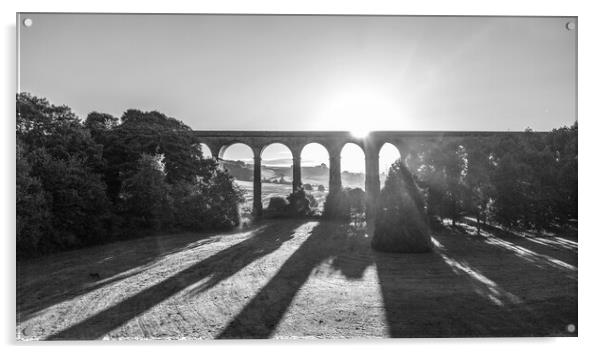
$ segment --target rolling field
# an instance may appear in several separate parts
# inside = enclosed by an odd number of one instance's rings
[[[262,203],[264,208],[267,208],[270,198],[275,197],[281,197],[286,198],[292,191],[292,184],[287,184],[262,183]],[[235,183],[243,189],[245,193],[245,201],[242,207],[242,211],[243,217],[251,214],[253,201],[253,182],[236,180]],[[311,193],[318,203],[318,207],[321,211],[327,195],[327,190],[324,192],[320,192],[316,190],[311,191],[306,191],[306,193]]]

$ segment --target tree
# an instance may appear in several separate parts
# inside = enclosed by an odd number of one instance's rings
[[[18,248],[31,253],[40,253],[103,242],[113,225],[110,210],[110,204],[105,195],[106,187],[97,171],[102,168],[102,146],[95,142],[76,116],[65,106],[54,106],[44,99],[22,93],[17,96],[17,139],[19,144],[17,160],[18,194]],[[31,235],[24,234],[31,231]]]
[[[165,167],[162,155],[158,155],[142,154],[138,161],[138,167],[137,171],[123,182],[120,194],[119,205],[119,211],[126,219],[131,228],[140,228],[157,230],[172,219],[169,195],[169,188],[165,180]]]
[[[410,164],[416,168],[415,172],[418,178],[418,183],[425,188],[426,194],[427,212],[431,217],[438,216],[442,218],[451,218],[453,225],[458,219],[462,210],[462,197],[465,192],[465,183],[464,178],[466,174],[466,151],[461,141],[455,140],[449,141],[439,141],[423,146],[423,151],[420,155],[413,154],[409,160]]]
[[[572,219],[577,219],[578,213],[578,130],[577,121],[570,127],[563,127],[558,129],[554,129],[546,138],[546,144],[549,146],[554,158],[553,166],[555,171],[553,182],[555,192],[553,195],[553,209],[559,223],[563,224]]]
[[[139,157],[143,154],[160,154],[164,156],[166,183],[173,184],[180,181],[194,182],[198,178],[208,178],[211,174],[213,161],[203,158],[200,143],[191,133],[191,129],[181,122],[156,111],[150,112],[144,112],[130,109],[125,112],[121,118],[121,123],[108,130],[98,130],[98,141],[104,145],[104,151],[103,156],[107,162],[105,177],[110,198],[116,200],[123,181],[136,173]]]
[[[536,133],[529,129],[521,134],[504,134],[485,137],[467,137],[448,140],[425,141],[415,145],[406,160],[416,179],[417,184],[424,189],[428,215],[432,218],[449,218],[453,221],[464,214],[476,216],[478,233],[482,221],[493,221],[509,228],[517,227],[542,229],[557,224],[566,224],[577,218],[577,137],[577,123],[572,126],[556,129],[546,133]]]
[[[366,208],[366,198],[364,190],[360,188],[346,188],[345,191],[347,193],[349,202],[350,210],[353,219],[356,224],[363,218]]]
[[[306,193],[302,187],[293,191],[287,198],[290,210],[293,216],[309,216],[312,212],[310,205],[311,205],[313,198],[310,194]]]
[[[99,175],[93,172],[85,166],[85,161],[78,157],[72,157],[68,159],[59,159],[52,156],[43,149],[36,149],[29,157],[32,168],[32,176],[36,176],[40,181],[50,207],[52,231],[48,233],[41,252],[76,247],[104,242],[112,226],[111,221],[110,205],[105,193],[105,186]]]
[[[95,142],[90,133],[81,123],[78,117],[66,106],[56,106],[49,103],[46,99],[33,96],[27,93],[19,93],[17,97],[16,107],[17,111],[17,119],[16,134],[27,151],[32,152],[37,149],[42,148],[54,158],[65,160],[72,158],[78,158],[84,161],[86,166],[97,172],[103,167],[102,154],[102,145]]]
[[[546,144],[543,136],[528,131],[522,136],[504,136],[497,141],[493,149],[492,162],[494,166],[491,176],[491,181],[495,190],[492,207],[493,218],[502,225],[508,227],[534,227],[539,229],[548,225],[553,218],[553,201],[556,187],[553,182],[553,176],[557,173],[553,153]]]
[[[20,257],[27,255],[36,254],[40,249],[40,244],[43,240],[44,236],[51,232],[51,214],[49,205],[46,194],[39,178],[31,176],[31,166],[25,156],[25,152],[21,142],[17,139],[16,178],[16,235],[17,255]]]
[[[171,187],[171,195],[174,205],[174,216],[176,228],[196,231],[218,229],[226,229],[240,224],[239,204],[245,201],[243,191],[233,183],[233,177],[225,172],[215,168],[207,180],[200,180],[196,183],[180,182]]]
[[[444,187],[445,189],[443,201],[443,216],[451,219],[454,227],[461,214],[462,208],[462,197],[465,191],[464,178],[466,174],[466,153],[463,145],[459,142],[452,141],[442,145],[443,150],[440,150],[441,158],[441,165],[444,178]]]
[[[348,193],[344,189],[336,192],[330,191],[327,196],[325,201],[324,208],[324,217],[328,219],[337,220],[335,219],[346,221],[350,220],[351,214],[351,206]]]
[[[84,127],[90,131],[94,135],[99,132],[109,130],[114,128],[119,124],[119,119],[109,114],[94,112],[90,112],[84,122]]]
[[[466,157],[467,161],[466,168],[466,184],[465,193],[463,201],[464,209],[469,213],[475,215],[477,223],[477,234],[480,234],[482,221],[486,221],[489,212],[493,189],[491,184],[490,177],[492,166],[490,159],[491,155],[487,142],[482,139],[473,139],[466,142]]]
[[[91,112],[83,124],[68,106],[54,106],[45,99],[23,93],[17,95],[17,250],[20,257],[106,242],[116,238],[128,237],[133,229],[211,229],[232,227],[239,223],[238,207],[242,200],[242,191],[235,186],[231,176],[218,168],[215,161],[203,158],[199,142],[188,127],[181,122],[157,112],[126,111],[120,121],[107,114]],[[130,229],[123,233],[122,225]]]
[[[372,247],[378,251],[405,253],[429,252],[432,248],[424,205],[421,194],[417,187],[409,170],[398,160],[390,168],[384,187],[379,196],[377,204],[374,235],[372,241]]]

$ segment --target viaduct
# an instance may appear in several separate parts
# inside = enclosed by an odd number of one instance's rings
[[[394,145],[399,151],[402,160],[411,152],[419,150],[421,145],[430,141],[448,139],[489,137],[494,135],[509,134],[522,134],[522,132],[489,132],[467,131],[374,131],[362,138],[353,136],[350,132],[342,131],[194,131],[193,134],[203,143],[209,147],[213,158],[221,159],[226,149],[232,144],[241,143],[250,147],[253,152],[254,158],[253,208],[255,215],[261,215],[262,210],[261,191],[261,156],[264,149],[274,143],[280,143],[288,147],[292,154],[293,166],[293,190],[301,186],[301,153],[306,144],[317,143],[325,147],[329,154],[330,161],[329,188],[329,193],[341,190],[341,151],[344,145],[348,143],[356,144],[363,150],[365,158],[365,186],[367,209],[371,210],[380,190],[379,171],[379,153],[382,146],[387,143]]]

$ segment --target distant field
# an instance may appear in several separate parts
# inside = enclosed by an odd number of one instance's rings
[[[270,198],[275,197],[282,197],[286,198],[292,191],[292,184],[284,184],[262,183],[262,202],[264,209],[268,206]],[[245,202],[242,207],[243,216],[252,213],[253,195],[253,182],[245,181],[235,180],[236,184],[240,186],[245,192]],[[307,192],[312,194],[318,203],[320,209],[322,209],[328,191],[322,192],[316,190]]]

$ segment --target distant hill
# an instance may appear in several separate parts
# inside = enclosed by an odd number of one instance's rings
[[[284,159],[268,160],[265,165],[262,165],[262,179],[273,180],[278,180],[283,177],[286,182],[292,182],[292,168],[290,164],[290,160]],[[302,182],[314,185],[321,185],[328,186],[329,178],[329,168],[325,166],[302,166]],[[242,161],[238,161],[222,160],[222,165],[235,179],[245,181],[253,181],[253,168],[252,164]],[[344,185],[364,188],[365,173],[354,173],[345,171],[341,173],[341,178]],[[276,162],[284,163],[289,162],[288,166],[275,166]]]
[[[262,164],[266,166],[273,167],[282,167],[291,166],[292,164],[292,159],[288,158],[284,158],[280,159],[276,159],[266,160],[262,159]]]

